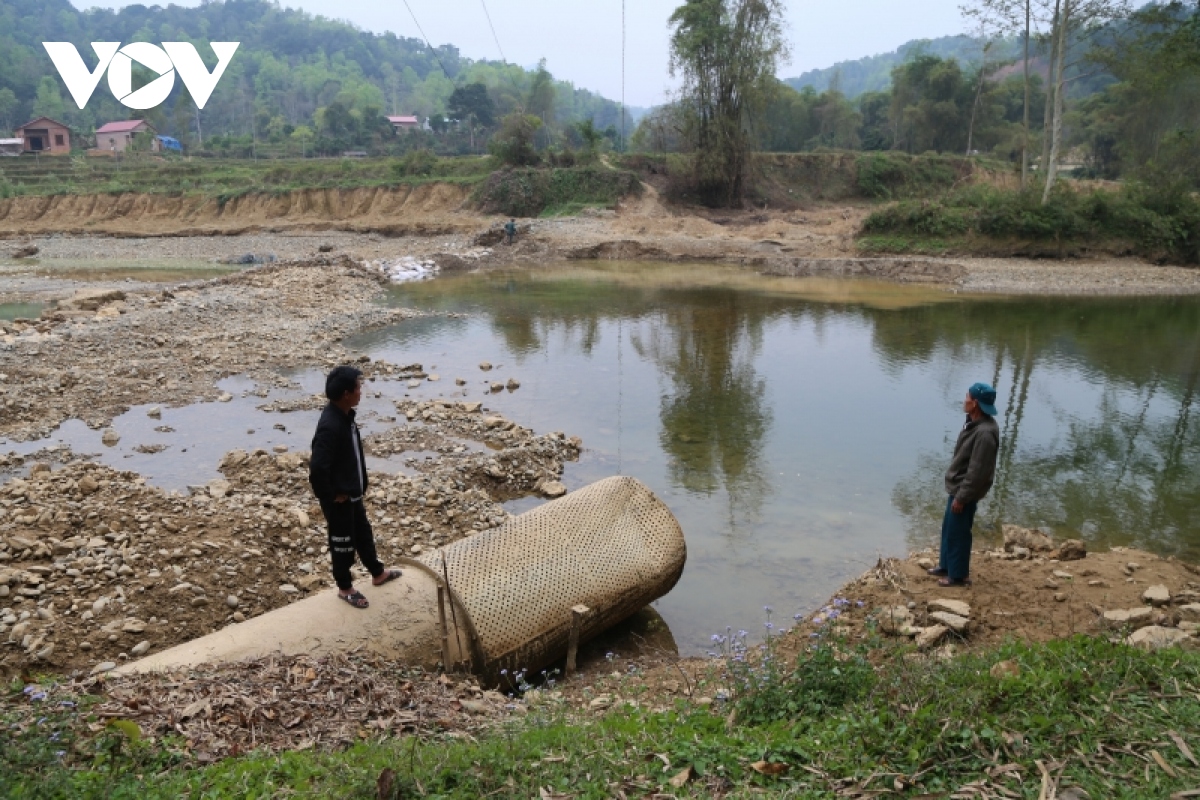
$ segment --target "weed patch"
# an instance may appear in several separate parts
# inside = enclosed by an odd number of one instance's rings
[[[1200,653],[1171,649],[1152,654],[1101,639],[1080,637],[1043,644],[1010,643],[994,650],[945,659],[894,649],[878,668],[833,638],[815,642],[792,664],[780,665],[709,708],[680,701],[665,710],[638,707],[619,700],[603,716],[569,709],[544,690],[527,695],[528,715],[505,722],[479,738],[371,736],[345,750],[247,754],[207,766],[180,741],[147,742],[130,729],[89,719],[87,705],[47,708],[55,694],[33,699],[44,687],[12,687],[0,707],[0,794],[6,797],[353,796],[410,797],[537,797],[544,791],[581,797],[646,796],[659,792],[705,797],[765,791],[803,798],[831,797],[847,790],[904,795],[1037,797],[1041,786],[1078,786],[1096,798],[1164,797],[1196,786],[1200,773],[1193,751],[1200,743]],[[376,793],[383,770],[389,770],[387,793]],[[752,649],[746,663],[759,663],[767,650]],[[992,667],[1004,660],[1008,668],[993,678]]]

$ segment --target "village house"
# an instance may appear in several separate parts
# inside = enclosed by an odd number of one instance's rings
[[[156,130],[144,120],[131,120],[108,122],[96,130],[96,149],[100,151],[121,153],[125,152],[132,143],[136,134],[146,132],[155,134]],[[157,152],[161,151],[162,143],[156,138],[151,138],[151,152]]]
[[[16,138],[24,139],[24,152],[52,155],[70,155],[70,130],[68,126],[46,117],[39,117],[15,129],[14,133]]]
[[[417,116],[387,116],[386,118],[393,127],[394,131],[398,132],[419,129],[421,125]]]

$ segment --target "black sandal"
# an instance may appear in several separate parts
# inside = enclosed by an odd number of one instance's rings
[[[363,609],[367,608],[369,605],[368,599],[357,590],[348,595],[343,594],[339,592],[338,597],[356,608]]]
[[[971,581],[968,579],[955,580],[948,577],[943,577],[937,581],[937,584],[942,587],[951,588],[963,588],[971,586]]]
[[[929,575],[936,577],[943,577],[948,576],[948,572],[946,569],[939,567],[926,570]]]
[[[385,584],[402,576],[402,572],[397,569],[386,570],[381,576],[383,580],[376,581],[373,577],[372,581],[372,585],[377,587]]]

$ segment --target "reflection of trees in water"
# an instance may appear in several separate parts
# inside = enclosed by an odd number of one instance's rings
[[[1078,535],[1107,543],[1130,542],[1159,551],[1200,552],[1200,436],[1191,418],[1200,371],[1200,307],[1194,302],[1125,299],[1099,302],[970,303],[959,307],[929,307],[877,317],[875,345],[889,364],[943,361],[949,369],[958,362],[990,355],[994,363],[993,381],[1004,399],[997,483],[981,514],[981,523],[1006,522],[1056,528],[1061,534]],[[1021,446],[1022,426],[1037,364],[1045,371],[1102,384],[1095,408],[1065,409],[1058,418],[1064,442],[1048,449]],[[944,500],[941,496],[941,472],[950,454],[921,454],[916,471],[895,487],[893,503],[909,519],[909,545],[925,545],[936,532]],[[1132,394],[1138,399],[1134,413],[1127,412],[1120,401]]]
[[[639,354],[654,361],[670,381],[674,390],[661,399],[661,447],[670,457],[671,482],[692,491],[709,495],[723,487],[729,498],[730,525],[737,526],[739,515],[756,516],[771,488],[761,463],[763,440],[772,422],[769,410],[764,407],[765,381],[757,375],[753,362],[761,350],[764,315],[761,308],[748,307],[733,292],[700,292],[690,295],[692,302],[679,304],[663,310],[648,334],[635,334],[632,344]]]

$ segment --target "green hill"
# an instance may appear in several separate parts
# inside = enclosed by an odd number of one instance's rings
[[[288,138],[304,127],[317,141],[323,136],[355,146],[372,137],[392,134],[381,114],[415,115],[440,121],[454,88],[478,82],[485,86],[497,116],[529,103],[536,93],[537,111],[551,128],[590,118],[600,130],[621,124],[618,104],[566,82],[556,81],[543,70],[464,58],[453,45],[440,45],[433,53],[421,40],[371,32],[264,0],[206,2],[196,7],[130,5],[118,11],[105,9],[77,10],[66,0],[3,0],[0,4],[0,135],[40,114],[59,119],[85,134],[104,122],[136,115],[115,101],[103,80],[85,109],[77,109],[41,44],[45,40],[74,42],[87,64],[94,63],[91,41],[191,41],[211,68],[216,63],[207,42],[236,41],[242,44],[205,108],[198,113],[179,81],[165,104],[147,114],[158,130],[189,142],[217,135],[243,136],[257,143]]]
[[[830,67],[807,71],[797,77],[785,79],[786,84],[797,90],[809,85],[818,92],[827,91],[837,79],[839,89],[847,98],[854,98],[867,92],[884,91],[890,88],[892,69],[920,53],[945,58],[954,58],[963,65],[980,63],[982,47],[980,41],[971,36],[959,35],[909,41],[892,52],[837,63]],[[1020,58],[1020,38],[1012,37],[1000,41],[989,54],[989,62]]]

